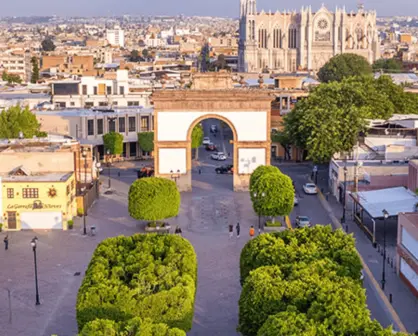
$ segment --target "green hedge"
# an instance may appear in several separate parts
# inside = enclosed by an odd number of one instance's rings
[[[141,132],[139,133],[138,134],[138,142],[141,149],[142,150],[149,153],[153,151],[154,149],[154,132]]]
[[[167,325],[162,323],[154,324],[151,320],[147,319],[143,321],[139,318],[134,318],[125,322],[116,322],[112,320],[98,319],[87,323],[83,328],[79,336],[186,336],[186,332],[177,328],[170,329]]]
[[[311,228],[305,228],[292,231],[288,230],[269,234],[260,235],[246,244],[241,253],[240,262],[241,283],[243,283],[251,271],[262,266],[276,265],[280,266],[282,272],[288,274],[294,263],[303,261],[306,262],[327,258],[335,262],[339,265],[338,274],[342,276],[349,276],[355,279],[359,279],[361,274],[361,262],[355,248],[355,242],[351,235],[347,235],[341,230],[332,231],[331,226],[326,226],[318,225]]]
[[[130,186],[128,200],[128,210],[131,217],[140,220],[154,221],[172,217],[178,215],[181,199],[178,189],[175,182],[164,178],[154,177],[138,179]]]
[[[108,132],[110,133],[103,135],[104,149],[106,154],[108,149],[109,150],[111,155],[121,155],[123,152],[123,139],[124,139],[122,134],[114,132]]]
[[[142,319],[149,318],[155,323],[165,323],[171,328],[178,328],[186,331],[190,330],[192,324],[197,274],[197,259],[192,245],[185,239],[176,235],[137,234],[130,237],[121,236],[107,239],[100,243],[96,249],[87,270],[78,294],[76,307],[78,327],[81,331],[85,324],[96,319],[107,319],[119,322],[138,317]]]

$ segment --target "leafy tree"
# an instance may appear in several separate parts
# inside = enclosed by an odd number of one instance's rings
[[[143,49],[142,51],[142,55],[146,60],[149,56],[149,53],[148,49]]]
[[[138,62],[142,59],[141,58],[139,54],[138,50],[132,50],[130,56],[130,61],[133,62]]]
[[[265,216],[272,216],[274,222],[274,217],[289,215],[293,208],[294,204],[294,190],[291,179],[287,175],[275,172],[277,173],[267,173],[260,176],[252,186],[250,194],[254,210],[258,215]]]
[[[129,237],[122,236],[105,239],[97,247],[93,255],[78,293],[76,308],[78,326],[80,331],[90,322],[99,319],[111,320],[117,322],[122,322],[127,335],[134,335],[139,327],[140,335],[166,335],[157,333],[164,330],[169,336],[180,336],[179,332],[168,333],[165,326],[150,325],[146,327],[140,322],[149,319],[155,323],[164,323],[170,328],[176,328],[186,331],[190,330],[193,318],[193,311],[197,277],[197,259],[192,245],[185,239],[176,235],[137,234]],[[117,330],[117,326],[109,322],[100,322],[90,327],[100,331],[101,325],[112,334],[112,328]],[[140,320],[130,320],[134,318],[140,318]]]
[[[151,153],[154,149],[154,132],[142,132],[138,133],[138,142],[141,149],[146,152]]]
[[[10,84],[15,83],[19,84],[22,83],[22,80],[19,75],[15,74],[8,73],[4,71],[2,75],[2,79],[3,81],[7,81]]]
[[[387,119],[394,113],[395,107],[391,100],[379,86],[377,81],[369,77],[354,77],[345,79],[341,82],[334,82],[320,85],[305,99],[297,103],[293,111],[284,117],[284,132],[293,144],[308,151],[308,158],[316,162],[327,162],[336,153],[351,150],[356,143],[359,133],[366,130],[367,123],[366,119],[370,118]]]
[[[115,132],[110,132],[104,135],[103,134],[103,139],[105,151],[109,150],[111,155],[121,155],[123,152],[123,135],[119,133]]]
[[[372,75],[372,68],[369,62],[364,57],[354,54],[348,53],[344,53],[333,57],[319,70],[318,75],[319,81],[324,82],[341,81],[345,78],[349,77],[356,76]]]
[[[270,166],[261,165],[256,168],[251,175],[250,178],[249,188],[251,193],[253,193],[254,192],[253,187],[260,177],[269,173],[277,173],[277,174],[281,173],[279,169],[277,167],[269,165]]]
[[[39,69],[38,60],[35,56],[31,58],[32,70],[31,83],[37,83],[37,82],[39,79]]]
[[[204,135],[204,132],[201,124],[199,124],[195,126],[192,132],[191,139],[191,145],[192,149],[195,149],[195,158],[197,161],[198,157],[198,149],[202,144],[203,139]]]
[[[83,328],[79,336],[133,336],[137,335],[144,336],[187,336],[184,331],[177,328],[170,329],[166,324],[161,323],[155,324],[149,319],[141,320],[143,319],[137,317],[125,322],[120,322],[118,323],[112,320],[100,319],[96,319],[86,324]]]
[[[225,59],[225,55],[221,54],[220,54],[215,62],[210,63],[209,67],[209,71],[217,71],[225,69],[225,70],[229,70],[230,68],[227,64],[226,60]]]
[[[137,179],[130,187],[128,199],[128,207],[129,213],[134,219],[153,221],[160,220],[178,215],[180,204],[180,194],[175,182],[164,178],[154,177]]]
[[[40,135],[39,128],[40,130],[40,125],[35,115],[30,111],[28,107],[23,109],[18,105],[6,109],[0,113],[0,138],[5,139],[9,139],[18,138],[22,131],[24,138],[32,138],[36,136]]]
[[[6,71],[3,71],[2,76],[2,80],[4,81],[8,81],[8,75]]]
[[[401,72],[403,69],[403,65],[401,61],[397,59],[391,58],[393,59],[384,59],[383,58],[376,60],[373,64],[373,71],[378,72],[378,71],[382,71],[385,73],[394,73]]]
[[[50,37],[47,37],[47,38],[43,40],[41,44],[42,48],[43,51],[48,52],[56,50],[54,49],[56,48],[54,43]]]

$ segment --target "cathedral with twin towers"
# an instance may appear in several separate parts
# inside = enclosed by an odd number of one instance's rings
[[[240,0],[239,54],[238,65],[238,72],[276,72],[317,71],[333,56],[343,53],[353,53],[363,56],[372,64],[379,56],[379,42],[376,24],[376,11],[365,11],[363,5],[359,5],[357,11],[348,12],[343,8],[338,8],[332,13],[323,5],[317,12],[313,12],[311,7],[302,8],[300,12],[291,11],[275,12],[257,12],[256,0]]]

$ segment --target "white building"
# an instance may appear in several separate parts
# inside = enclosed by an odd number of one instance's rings
[[[114,29],[110,30],[107,30],[106,34],[107,40],[110,45],[115,46],[124,47],[125,45],[124,31],[118,26],[115,26]]]
[[[378,34],[376,24],[376,11],[366,12],[361,5],[357,12],[346,12],[345,8],[338,9],[333,13],[323,6],[316,12],[312,12],[311,7],[304,8],[299,12],[257,12],[256,0],[240,0],[240,12],[239,71],[244,72],[278,71],[291,72],[301,69],[318,71],[329,59],[338,54],[345,53],[353,53],[363,56],[371,63],[378,59],[379,45]]]
[[[6,72],[10,74],[18,75],[22,80],[24,82],[29,82],[31,79],[32,71],[31,56],[29,52],[21,53],[6,52],[4,53],[0,53],[0,72]]]

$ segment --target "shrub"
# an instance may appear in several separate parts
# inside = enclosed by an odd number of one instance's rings
[[[130,187],[128,199],[128,209],[131,217],[140,220],[156,221],[175,216],[178,214],[180,205],[180,194],[175,182],[164,178],[154,177],[137,179]]]
[[[352,236],[347,235],[341,230],[333,231],[330,226],[324,226],[318,225],[312,228],[304,228],[292,231],[288,230],[281,232],[260,235],[246,244],[241,253],[240,262],[241,280],[242,284],[251,271],[263,266],[278,265],[283,273],[288,274],[292,268],[294,263],[301,262],[310,262],[324,258],[328,258],[333,261],[338,265],[338,274],[341,276],[349,276],[354,279],[359,279],[362,266],[359,257],[355,248],[355,242]]]
[[[284,225],[279,221],[266,221],[265,226],[268,227],[281,227]]]
[[[155,323],[164,323],[171,328],[177,328],[187,331],[191,328],[192,324],[197,274],[197,262],[195,253],[190,243],[186,240],[176,235],[137,234],[130,237],[121,236],[104,240],[96,249],[87,270],[78,294],[76,308],[79,331],[89,322],[98,319],[106,319],[121,322],[137,317],[142,319],[149,318]]]
[[[138,133],[138,142],[141,149],[146,152],[152,152],[154,149],[154,132],[142,132]]]
[[[175,328],[171,329],[165,324],[160,323],[154,324],[151,320],[147,319],[143,321],[139,318],[133,318],[133,319],[123,322],[118,323],[111,320],[97,319],[86,324],[81,332],[78,336],[127,336],[131,335],[152,336],[186,336],[186,333],[182,330]]]
[[[104,135],[103,134],[103,139],[105,151],[105,153],[109,150],[111,155],[119,155],[123,153],[123,139],[124,139],[122,134],[114,132],[110,132]]]
[[[147,226],[152,228],[156,228],[158,225],[158,227],[162,227],[162,228],[166,226],[167,225],[168,225],[167,223],[163,222],[151,222],[147,223]]]
[[[68,220],[67,222],[69,230],[70,229],[72,229],[74,224],[73,220]]]

